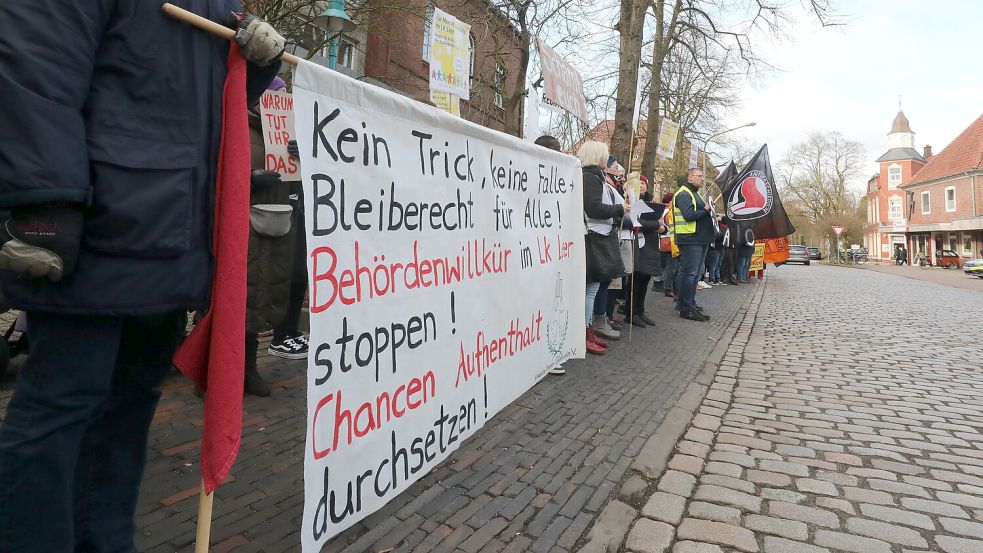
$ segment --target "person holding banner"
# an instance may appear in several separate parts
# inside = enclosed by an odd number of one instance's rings
[[[705,203],[699,192],[703,184],[703,171],[697,168],[692,168],[687,171],[687,181],[678,188],[673,197],[673,226],[676,244],[680,252],[680,260],[677,278],[677,302],[681,318],[703,322],[711,320],[696,303],[696,294],[697,284],[703,272],[709,246],[714,239],[714,227],[709,205]]]
[[[576,153],[583,167],[583,200],[585,215],[587,245],[586,250],[588,272],[585,302],[585,314],[587,345],[587,353],[604,354],[606,342],[597,336],[596,330],[600,325],[594,325],[595,306],[602,280],[608,281],[615,276],[620,276],[623,271],[618,253],[618,226],[614,221],[620,221],[631,205],[627,201],[619,199],[616,193],[605,181],[609,152],[607,144],[596,141],[585,141]],[[620,333],[605,329],[606,337],[620,338]]]
[[[31,350],[22,368],[0,432],[0,552],[136,552],[134,514],[146,456],[149,428],[160,397],[159,387],[185,334],[187,310],[206,307],[211,293],[213,212],[223,115],[223,94],[229,59],[240,77],[244,63],[227,42],[164,17],[159,3],[136,0],[68,2],[53,0],[6,0],[0,4],[0,78],[4,101],[0,122],[5,172],[0,178],[0,201],[7,235],[0,237],[0,286],[7,305],[27,311]],[[246,97],[253,104],[277,72],[285,39],[263,20],[247,15],[236,18],[237,42],[246,61]],[[181,4],[222,24],[243,6],[232,0],[187,0]]]

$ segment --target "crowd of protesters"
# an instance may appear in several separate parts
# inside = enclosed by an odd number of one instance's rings
[[[726,218],[716,215],[701,194],[704,176],[700,169],[692,168],[678,181],[676,191],[662,195],[656,202],[650,182],[642,175],[626,175],[625,170],[610,153],[607,144],[587,140],[575,151],[582,164],[586,268],[586,287],[584,313],[587,353],[601,355],[606,353],[612,341],[620,340],[627,324],[643,329],[657,323],[645,313],[645,301],[649,290],[662,293],[666,299],[672,300],[681,318],[702,322],[712,318],[697,301],[697,290],[750,283],[749,272],[754,246],[730,234]],[[543,136],[535,143],[559,151],[559,142],[551,136]],[[555,367],[551,374],[565,374],[563,367]],[[639,180],[628,186],[629,176]]]

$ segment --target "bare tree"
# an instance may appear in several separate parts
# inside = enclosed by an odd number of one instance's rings
[[[827,221],[832,217],[837,217],[856,212],[859,196],[848,188],[848,181],[862,174],[865,161],[865,152],[862,143],[848,140],[837,132],[828,133],[814,132],[804,142],[794,145],[779,164],[778,178],[787,196],[795,200],[806,217],[813,222]]]
[[[752,37],[762,36],[783,37],[789,22],[788,12],[796,0],[752,0],[748,2],[737,0],[649,0],[641,6],[643,11],[651,8],[651,57],[641,63],[653,75],[647,90],[647,111],[649,124],[646,131],[646,145],[641,168],[643,174],[653,177],[657,161],[655,154],[660,117],[665,111],[660,105],[666,60],[676,48],[687,49],[703,75],[713,75],[713,67],[707,63],[707,55],[723,51],[734,52],[735,60],[742,62],[745,73],[769,67],[766,61],[756,55],[752,47]],[[624,131],[631,132],[631,115],[634,102],[634,88],[638,78],[638,67],[623,67],[619,77],[633,86],[619,85],[615,113],[615,134],[612,143],[621,145]],[[832,14],[832,0],[812,0],[807,5],[823,25],[837,24]],[[622,33],[633,29],[627,25],[619,29]],[[622,14],[622,20],[635,21]]]

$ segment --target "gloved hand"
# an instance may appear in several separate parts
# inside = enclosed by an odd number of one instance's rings
[[[260,66],[266,66],[281,56],[285,50],[285,39],[267,21],[250,14],[244,14],[239,17],[235,38],[242,51],[243,56],[249,61]]]
[[[84,207],[76,205],[15,206],[0,227],[0,269],[10,270],[34,278],[46,278],[52,281],[58,281],[72,272],[77,258],[83,227]]]
[[[298,144],[296,140],[289,140],[287,144],[287,150],[289,155],[295,158],[299,159],[300,157]]]
[[[278,172],[262,170],[253,170],[251,173],[251,188],[260,188],[282,183],[281,176]]]

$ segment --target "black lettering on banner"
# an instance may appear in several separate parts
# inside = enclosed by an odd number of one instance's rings
[[[370,468],[355,475],[354,480],[341,483],[332,483],[330,468],[326,466],[323,471],[322,491],[313,519],[311,531],[315,540],[319,540],[327,531],[328,520],[333,524],[339,524],[349,517],[357,515],[363,508],[363,499],[370,490],[378,499],[396,493],[415,475],[436,459],[438,450],[445,454],[451,445],[466,437],[470,431],[477,430],[477,402],[472,398],[464,403],[453,408],[449,413],[443,404],[440,408],[440,415],[425,434],[408,440],[409,447],[400,444],[395,431],[390,432],[391,453],[380,461],[369,463]]]
[[[384,149],[386,157],[386,166],[392,168],[391,152],[385,139],[373,133],[371,134],[363,130],[367,128],[365,121],[361,124],[363,131],[361,137],[355,129],[349,128],[342,129],[335,138],[334,149],[324,129],[341,114],[341,108],[336,108],[323,118],[319,116],[320,108],[319,103],[315,100],[313,108],[314,129],[313,134],[313,148],[312,157],[317,160],[319,144],[334,161],[342,161],[346,163],[353,163],[357,160],[354,155],[346,154],[342,144],[349,143],[357,144],[360,140],[362,144],[362,162],[363,166],[369,166],[369,154],[371,149],[374,166],[379,166],[380,149]]]

